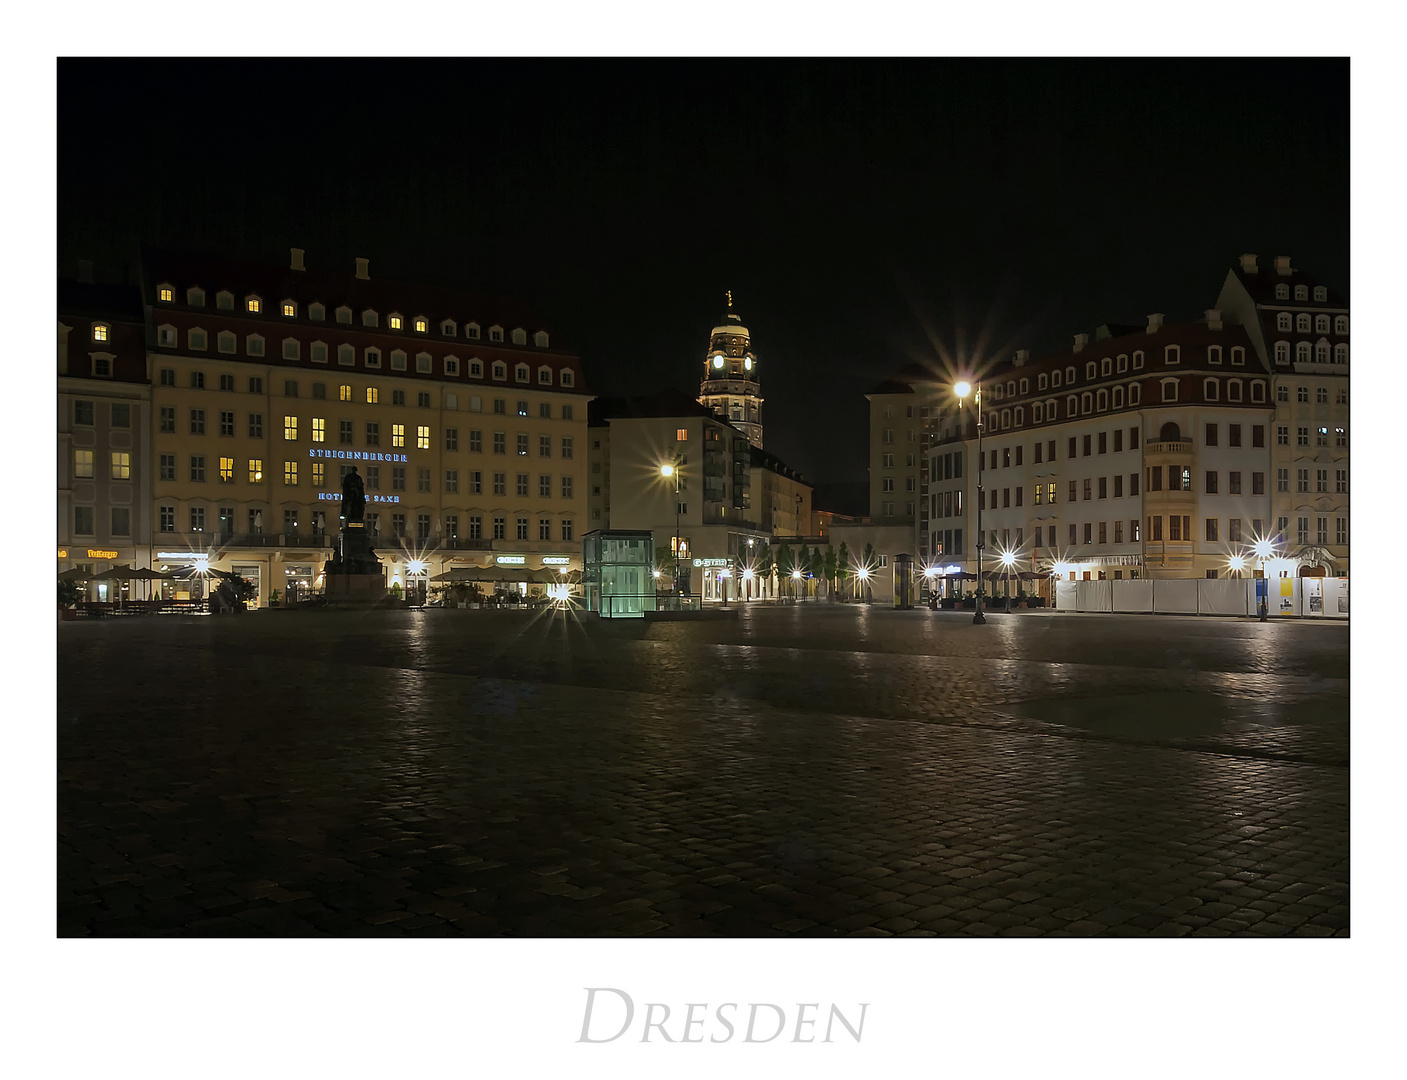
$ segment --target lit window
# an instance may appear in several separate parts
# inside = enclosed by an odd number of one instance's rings
[[[297,306],[295,302],[285,300],[282,304],[282,314],[286,317],[296,317],[297,311]]]
[[[262,482],[262,459],[249,459],[248,472],[250,483],[257,483]]]
[[[414,322],[414,329],[416,332],[423,333],[427,331],[428,327],[427,320],[423,318],[417,318]]]
[[[348,384],[341,384],[339,387],[339,400],[346,402],[352,400],[352,387]]]
[[[298,482],[298,461],[284,461],[284,482],[285,486],[296,486]]]
[[[284,437],[286,441],[296,441],[298,436],[298,420],[296,416],[284,416]]]
[[[93,340],[99,342],[104,342],[108,340],[108,335],[109,327],[104,324],[94,324],[93,329]]]
[[[429,426],[417,426],[417,449],[430,449],[430,431]]]
[[[94,475],[94,450],[75,450],[75,469],[74,474],[76,478],[85,479],[92,479]]]
[[[221,483],[231,483],[234,481],[235,459],[231,457],[221,457],[219,460],[219,474]]]
[[[388,317],[388,324],[389,328],[398,330],[402,329],[403,323],[402,317],[396,314],[394,314]]]
[[[162,286],[159,290],[159,301],[169,303],[174,301],[174,290],[169,286]]]
[[[401,424],[394,424],[392,427],[392,445],[398,447],[405,447],[405,426]]]
[[[326,422],[324,418],[312,418],[312,441],[315,443],[321,443],[325,442],[325,426]]]
[[[366,394],[366,401],[370,404],[375,404],[379,402],[379,389],[375,387],[368,387]]]
[[[248,312],[253,313],[259,313],[261,310],[261,302],[259,298],[255,297],[249,297],[246,301],[246,307]]]

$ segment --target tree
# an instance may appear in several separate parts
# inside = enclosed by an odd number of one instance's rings
[[[782,542],[777,550],[776,562],[778,573],[788,582],[790,581],[795,559],[792,551],[786,542]]]
[[[829,542],[824,553],[824,575],[828,583],[828,599],[833,600],[834,585],[837,572],[836,552]]]
[[[850,557],[847,544],[842,540],[837,557],[837,576],[840,582],[842,599],[846,599],[848,581],[850,574]]]
[[[58,607],[71,607],[78,603],[81,594],[79,588],[72,580],[58,580],[57,585]]]
[[[757,557],[755,568],[759,581],[771,578],[774,568],[770,545],[765,542],[761,547]]]

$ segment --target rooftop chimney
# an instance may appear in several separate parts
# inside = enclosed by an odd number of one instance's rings
[[[1080,352],[1089,342],[1089,334],[1084,333],[1074,335],[1074,352]]]
[[[1240,259],[1241,268],[1243,272],[1249,274],[1258,272],[1257,257],[1255,254],[1243,254]]]
[[[1014,359],[1014,366],[1022,366],[1029,361],[1029,350],[1025,349],[1018,349]]]
[[[1205,314],[1206,322],[1209,329],[1216,330],[1221,330],[1223,327],[1221,312],[1216,309],[1206,309]]]
[[[1162,326],[1164,315],[1161,313],[1150,313],[1148,317],[1147,333],[1151,334],[1156,332]]]
[[[356,279],[369,280],[369,271],[368,273],[369,261],[367,258],[356,258]]]
[[[1292,273],[1289,256],[1275,256],[1275,265],[1276,273],[1282,276],[1287,276]]]
[[[94,261],[86,259],[78,259],[78,281],[81,283],[90,284],[94,284]]]
[[[301,271],[305,271],[304,260],[305,250],[300,248],[291,248],[291,270]]]

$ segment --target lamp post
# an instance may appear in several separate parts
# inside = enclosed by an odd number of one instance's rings
[[[1006,599],[1006,609],[1009,614],[1010,611],[1010,595],[1009,588],[1010,572],[1016,561],[1016,556],[1014,552],[1004,550],[999,558],[1006,572],[1006,580],[1004,584]]]
[[[679,604],[680,581],[679,562],[680,555],[679,516],[681,482],[680,469],[674,464],[663,464],[660,469],[661,475],[667,479],[673,476],[675,483],[675,495],[676,521],[673,539],[674,567],[674,588],[675,604]]]
[[[1254,546],[1254,550],[1260,562],[1261,578],[1258,586],[1259,596],[1259,621],[1268,622],[1268,596],[1269,592],[1268,579],[1266,572],[1266,562],[1272,554],[1272,545],[1268,539],[1262,538],[1257,540]]]
[[[936,579],[938,574],[938,566],[930,566],[925,569],[924,573],[928,583],[929,595],[929,606],[931,610],[936,610],[938,606],[937,585]]]
[[[982,435],[984,426],[982,412],[980,382],[975,387],[975,406],[977,415],[978,493],[976,553],[977,577],[976,607],[973,623],[981,625],[986,622],[983,612],[983,598],[982,557],[984,546],[984,535],[982,525],[982,512],[984,499],[983,488],[983,468]],[[968,382],[958,382],[954,388],[960,402],[959,407],[973,388]]]

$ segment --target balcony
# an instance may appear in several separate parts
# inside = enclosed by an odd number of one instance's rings
[[[735,488],[750,488],[750,477],[748,473],[744,472],[735,471],[732,478],[733,484]]]
[[[1145,454],[1166,454],[1185,453],[1193,447],[1193,441],[1190,437],[1170,440],[1156,439],[1148,440],[1145,444]]]

